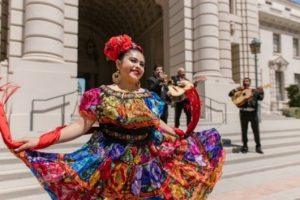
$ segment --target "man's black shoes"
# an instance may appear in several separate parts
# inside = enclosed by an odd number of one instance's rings
[[[256,152],[260,154],[263,154],[262,148],[260,147],[256,147]]]
[[[247,153],[249,151],[247,146],[243,146],[241,149],[242,154],[243,153]]]
[[[248,153],[249,151],[248,147],[246,146],[242,146],[240,150],[242,153]],[[263,152],[261,147],[256,147],[256,153],[263,154],[265,153]]]

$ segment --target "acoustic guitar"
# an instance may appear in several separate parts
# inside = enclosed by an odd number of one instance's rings
[[[170,98],[172,102],[179,102],[184,100],[185,98],[185,94],[184,96],[185,91],[184,89],[178,86],[171,84],[169,84],[168,87],[168,93]]]
[[[187,80],[183,80],[179,82],[181,83],[178,87],[178,85],[171,84],[173,83],[168,84],[168,90],[169,96],[172,102],[178,102],[182,101],[186,98],[184,92],[192,87],[194,87],[194,84],[191,82]],[[206,77],[199,77],[193,82],[196,83],[197,83],[202,80],[206,80]]]
[[[253,91],[258,90],[260,89],[258,88],[256,89],[247,88],[249,89],[245,89],[240,91],[235,92],[235,93],[232,97],[232,102],[238,107],[240,107],[241,106],[251,98],[252,98],[253,94]],[[266,84],[259,88],[265,88],[271,87],[271,84]]]

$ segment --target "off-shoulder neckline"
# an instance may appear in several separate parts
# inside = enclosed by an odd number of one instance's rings
[[[116,96],[122,98],[142,98],[151,96],[151,94],[148,90],[144,89],[146,91],[140,92],[118,91],[113,89],[107,85],[101,85],[100,88],[102,90],[106,93],[110,95]]]

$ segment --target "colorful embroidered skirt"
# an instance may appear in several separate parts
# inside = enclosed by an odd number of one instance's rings
[[[89,141],[78,150],[70,154],[47,153],[35,151],[26,151],[22,152],[18,155],[32,171],[44,188],[54,200],[75,200],[122,199],[141,199],[145,200],[166,199],[178,200],[191,199],[206,199],[207,195],[211,192],[216,182],[220,178],[224,157],[224,152],[219,133],[214,129],[194,133],[186,139],[181,141],[179,146],[175,148],[171,146],[165,146],[162,151],[169,152],[166,154],[161,154],[157,150],[160,144],[153,142],[143,145],[123,144],[109,141],[100,133],[94,133]]]

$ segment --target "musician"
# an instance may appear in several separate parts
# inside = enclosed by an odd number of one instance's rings
[[[168,104],[170,103],[170,99],[167,94],[168,93],[167,82],[166,84],[167,78],[167,77],[163,70],[163,66],[159,65],[154,65],[153,70],[153,75],[148,78],[147,81],[148,89],[158,94],[165,103],[164,107],[164,111],[160,118],[166,123],[167,123],[168,115]]]
[[[185,98],[182,101],[178,102],[175,103],[175,126],[177,129],[180,125],[180,119],[182,111],[183,110],[186,115],[187,125],[189,124],[191,120],[191,116],[190,105],[189,100]],[[191,82],[186,78],[185,73],[185,69],[181,67],[177,69],[177,75],[171,77],[175,85],[182,87],[184,87],[184,82],[182,81],[187,81]],[[200,80],[200,79],[198,80],[193,82],[195,88]]]
[[[252,89],[250,87],[251,83],[251,79],[247,77],[243,79],[243,87],[239,87],[234,89],[230,91],[229,96],[232,97],[234,96],[236,92],[242,91],[246,89],[251,89],[253,93],[250,99],[245,99],[245,103],[239,106],[240,112],[240,121],[242,133],[242,139],[243,145],[241,151],[243,153],[247,153],[248,151],[248,144],[247,146],[248,140],[247,134],[248,128],[248,124],[250,121],[252,129],[252,130],[254,134],[254,138],[256,145],[256,152],[262,154],[263,154],[260,141],[259,121],[258,116],[258,101],[262,101],[264,97],[264,93],[263,88]]]

